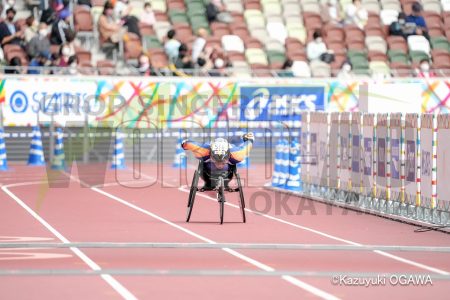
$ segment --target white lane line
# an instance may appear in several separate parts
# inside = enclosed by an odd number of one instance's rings
[[[48,230],[64,243],[70,243],[70,241],[66,238],[58,231],[46,221],[27,205],[22,200],[9,190],[9,187],[22,186],[36,184],[40,184],[44,182],[35,182],[33,183],[27,183],[6,185],[1,187],[2,190],[31,215],[38,221]],[[106,274],[102,274],[101,277],[117,292],[125,299],[133,300],[137,298],[120,283],[114,278],[110,275]],[[97,271],[101,270],[100,266],[98,265],[80,250],[73,247],[69,249],[76,255],[93,270]]]
[[[252,210],[248,208],[245,208],[246,211],[281,223],[297,228],[313,233],[317,234],[324,237],[348,244],[358,246],[363,246],[363,244],[358,243],[331,235],[315,229],[293,223],[279,218]],[[449,272],[436,268],[423,264],[388,253],[384,251],[378,250],[374,250],[373,252],[388,258],[422,269],[435,273],[442,275],[450,275],[450,272]],[[197,193],[197,195],[213,201],[217,201],[217,199],[201,193]],[[231,207],[235,208],[240,209],[240,206],[227,202],[225,204]],[[182,187],[181,187],[177,190],[187,193],[190,191]]]
[[[126,206],[149,216],[157,220],[175,228],[205,242],[212,244],[216,244],[218,243],[192,231],[184,227],[174,223],[149,211],[135,205],[119,197],[109,193],[96,187],[91,187],[72,175],[67,174],[71,179],[78,182],[83,185],[88,186],[92,190]],[[294,277],[289,275],[280,277],[284,280],[320,298],[328,300],[338,300],[339,298],[315,287]],[[232,249],[226,248],[222,248],[222,250],[258,268],[268,272],[272,272],[276,270],[267,265],[242,254]]]

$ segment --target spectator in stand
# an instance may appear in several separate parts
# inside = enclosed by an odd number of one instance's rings
[[[343,23],[343,18],[342,18],[340,9],[337,0],[329,0],[325,2],[327,3],[322,4],[321,10],[322,10],[321,14],[323,22],[326,23],[330,23],[332,24],[339,25]]]
[[[67,9],[63,9],[59,14],[59,19],[55,22],[53,23],[51,32],[50,39],[51,44],[56,45],[60,45],[66,42],[67,42],[66,35],[66,33],[70,30],[72,30],[70,26],[70,22],[71,14],[69,10]]]
[[[172,29],[168,31],[167,35],[167,39],[164,45],[165,52],[171,62],[173,63],[177,60],[181,43],[175,38],[176,34],[175,30]]]
[[[139,20],[134,16],[130,15],[132,10],[132,6],[129,4],[129,0],[117,0],[117,1],[114,7],[114,12],[116,20],[121,20],[121,22],[127,29],[127,31],[135,34],[141,37],[139,26]]]
[[[109,57],[110,57],[114,49],[118,48],[118,43],[123,40],[124,31],[122,28],[123,23],[115,23],[113,16],[114,12],[114,8],[111,2],[107,1],[104,5],[103,13],[100,16],[98,22],[98,28],[100,36],[100,43],[103,44],[102,47]]]
[[[368,13],[366,9],[361,5],[361,0],[353,0],[353,2],[347,6],[346,11],[346,18],[345,23],[348,24],[352,24],[357,26],[362,30],[363,30],[368,20]]]
[[[69,57],[67,67],[64,73],[68,75],[76,75],[80,74],[78,70],[78,66],[79,62],[77,56],[75,55]]]
[[[141,15],[140,20],[142,23],[153,26],[156,22],[156,20],[155,15],[149,2],[146,2],[144,5],[144,10]]]
[[[25,72],[25,71],[22,67],[22,63],[20,58],[16,56],[11,59],[6,69],[5,70],[5,74],[24,74]]]
[[[221,49],[214,49],[210,57],[213,64],[213,66],[209,72],[210,77],[211,76],[225,76],[226,74],[227,68],[231,65],[228,58],[225,54]]]
[[[327,63],[331,63],[334,59],[334,56],[333,51],[327,49],[327,47],[322,38],[322,35],[320,30],[316,30],[313,34],[313,41],[312,41],[307,44],[306,53],[307,51],[307,57],[309,61],[319,60],[323,61]]]
[[[345,61],[342,65],[337,75],[337,78],[340,80],[349,80],[353,79],[352,66],[352,65],[349,61]]]
[[[195,62],[196,62],[200,54],[204,49],[206,44],[206,39],[208,35],[208,33],[206,29],[202,28],[200,28],[197,33],[197,37],[193,43],[192,48],[192,61]]]
[[[207,18],[210,23],[215,21],[220,22],[226,23],[230,23],[233,21],[233,17],[226,10],[221,0],[212,0],[207,4],[206,9],[206,14]]]
[[[72,43],[66,43],[60,46],[59,54],[60,60],[58,67],[66,67],[70,64],[69,61],[70,57],[75,56],[75,49],[73,45],[70,44]]]
[[[16,14],[15,8],[8,8],[6,12],[6,19],[0,23],[0,39],[2,47],[8,44],[23,45],[24,41],[24,32],[19,30],[18,29],[13,22]]]
[[[279,77],[295,77],[293,72],[292,70],[293,62],[291,59],[287,59],[284,63],[282,67],[282,71],[279,71],[278,74]]]
[[[191,69],[195,66],[194,65],[192,61],[191,58],[188,54],[188,48],[186,44],[181,44],[179,47],[178,52],[178,56],[176,60],[175,61],[175,67],[178,69]]]
[[[430,70],[430,64],[428,59],[422,59],[419,64],[419,68],[420,69],[416,70],[417,77],[422,78],[430,78],[438,76],[434,73],[434,72]]]
[[[143,53],[139,56],[138,61],[138,70],[141,76],[156,76],[156,74],[153,69],[152,65],[151,65],[149,56]]]
[[[416,26],[416,32],[414,32],[418,35],[422,35],[429,39],[428,31],[426,23],[424,18],[422,15],[422,7],[419,2],[414,2],[412,5],[412,14],[406,17],[406,23],[414,23]]]
[[[48,31],[47,24],[45,23],[40,23],[38,29],[38,34],[34,37],[31,40],[27,45],[27,53],[30,58],[33,58],[38,54],[42,52],[50,52],[50,42],[47,36],[48,35]]]
[[[49,8],[43,10],[41,14],[40,22],[42,23],[43,22],[49,25],[54,24],[57,19],[57,17],[53,9],[49,7]]]
[[[51,64],[50,58],[51,60],[51,56],[50,52],[43,52],[41,53],[40,53],[34,58],[30,61],[29,66],[28,74],[42,74],[44,73],[42,69],[40,68],[47,66]]]
[[[407,36],[415,34],[416,28],[415,23],[412,27],[410,22],[410,24],[406,24],[406,17],[405,13],[401,12],[398,16],[398,21],[395,21],[391,23],[389,27],[389,31],[390,35],[397,36],[401,36],[405,38],[406,40]]]
[[[14,8],[16,1],[14,0],[5,0],[7,1],[2,1],[3,3],[2,2],[1,18],[6,18],[7,16],[7,10],[10,8]]]
[[[38,32],[39,23],[35,19],[33,15],[31,15],[26,19],[26,23],[27,27],[24,30],[24,39],[26,43],[29,43],[33,37],[37,36]]]

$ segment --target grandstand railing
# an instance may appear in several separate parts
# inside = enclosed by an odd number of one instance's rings
[[[9,74],[26,74],[30,71],[35,71],[42,75],[70,75],[68,76],[82,75],[138,76],[141,74],[136,66],[128,65],[117,67],[94,67],[81,65],[75,68],[69,67],[63,67],[45,66],[41,67],[31,66],[0,66],[0,73]],[[173,69],[169,68],[153,69],[154,76],[166,77],[170,76],[193,77],[267,77],[292,78],[316,78],[313,76],[295,76],[290,70],[261,69],[235,68],[231,67],[221,70],[181,69]],[[389,74],[356,71],[349,74],[355,78],[382,78],[397,77],[408,78],[417,77],[417,71],[411,70],[396,70],[392,69]],[[450,69],[431,69],[438,77],[450,77]],[[331,78],[338,74],[339,70],[331,70]]]

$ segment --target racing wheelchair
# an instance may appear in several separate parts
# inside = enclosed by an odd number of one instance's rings
[[[196,193],[199,192],[212,191],[216,191],[217,199],[219,204],[219,208],[220,224],[223,224],[224,214],[225,192],[239,192],[240,202],[240,208],[242,216],[243,222],[244,224],[246,221],[245,208],[245,204],[243,191],[240,176],[237,171],[236,165],[230,165],[228,170],[223,173],[211,175],[210,179],[214,183],[216,183],[212,185],[215,187],[209,189],[203,188],[198,187],[199,178],[202,177],[203,172],[205,172],[204,167],[204,163],[200,162],[197,169],[194,174],[190,190],[188,202],[187,207],[187,215],[186,222],[189,222],[192,212],[195,200]],[[237,183],[237,188],[226,187],[228,182],[234,177]]]

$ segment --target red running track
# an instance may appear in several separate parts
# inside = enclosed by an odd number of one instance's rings
[[[184,223],[188,190],[179,185],[186,183],[175,170],[167,166],[158,172],[155,165],[143,165],[141,179],[134,179],[131,172],[108,170],[104,179],[105,185],[98,187],[80,186],[78,173],[74,168],[71,179],[63,175],[55,179],[61,186],[50,188],[45,169],[16,165],[12,171],[0,173],[0,241],[103,242],[192,242],[293,243],[316,244],[450,246],[448,235],[437,232],[414,233],[415,227],[369,215],[362,214],[291,196],[283,203],[284,195],[264,191],[261,187],[267,180],[264,175],[264,166],[253,166],[244,177],[250,179],[250,186],[245,189],[247,207],[264,213],[247,212],[247,223],[243,225],[237,203],[237,194],[229,195],[225,213],[225,225],[218,225],[218,206],[213,197],[201,193],[197,195],[191,223]],[[450,274],[450,255],[441,253],[362,251],[318,251],[217,249],[0,249],[0,269],[137,269],[182,270],[241,270],[270,272],[276,270],[331,272],[337,275],[350,272],[371,273],[399,273]],[[448,281],[433,280],[432,285],[418,286],[383,285],[370,287],[333,285],[330,277],[301,277],[219,276],[213,277],[191,276],[7,276],[0,279],[0,298],[5,299],[110,299],[120,298],[157,299],[228,299],[232,298],[247,299],[375,299],[379,298],[448,299],[450,288]],[[83,176],[83,181],[98,182],[92,175],[99,170],[99,166],[90,166],[90,177]],[[189,168],[187,176],[190,180],[193,171]]]

